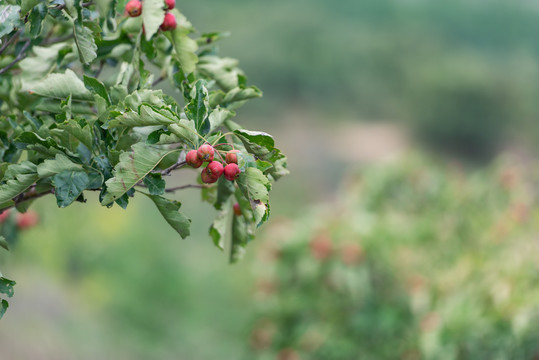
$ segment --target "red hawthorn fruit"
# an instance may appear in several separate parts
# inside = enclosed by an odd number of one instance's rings
[[[237,153],[239,153],[239,150],[230,150],[226,155],[225,159],[226,163],[230,164],[233,163],[237,164]]]
[[[39,217],[37,213],[33,211],[28,211],[25,213],[17,213],[16,220],[17,227],[22,230],[30,228],[36,225],[39,221]]]
[[[207,171],[207,168],[206,168],[202,170],[201,176],[202,182],[208,184],[215,183],[218,179],[218,177],[215,177],[212,173]]]
[[[328,234],[322,233],[313,238],[310,243],[310,248],[312,256],[316,259],[322,261],[327,259],[331,255],[332,251],[332,240]]]
[[[241,209],[239,203],[235,203],[233,207],[234,214],[237,216],[241,216],[242,214]]]
[[[223,174],[224,170],[223,166],[220,162],[216,161],[213,161],[209,163],[206,168],[205,171],[209,172],[211,175],[217,178],[218,178]]]
[[[240,173],[241,172],[237,164],[232,163],[227,165],[224,168],[224,176],[227,180],[234,181],[236,178]]]
[[[130,0],[126,5],[125,10],[127,14],[131,17],[137,17],[141,15],[142,11],[142,4],[140,0]]]
[[[192,150],[188,152],[186,156],[186,163],[190,166],[194,168],[199,168],[203,163],[203,161],[198,157],[197,150]]]
[[[440,322],[440,316],[435,312],[431,312],[424,316],[421,320],[420,325],[421,329],[423,332],[427,332],[434,331],[439,326]]]
[[[173,30],[175,29],[177,25],[175,17],[172,13],[166,13],[164,18],[163,22],[160,27],[162,31],[168,31]]]
[[[166,9],[169,10],[174,8],[175,6],[175,0],[165,0]]]
[[[8,209],[0,213],[0,223],[2,223],[6,221],[10,214],[10,210]]]
[[[356,265],[360,263],[363,257],[363,250],[359,244],[353,243],[345,243],[341,248],[340,254],[342,262],[346,265],[351,266]]]
[[[203,144],[198,148],[197,153],[198,158],[204,162],[209,162],[213,161],[214,157],[214,149],[211,145],[207,144]]]
[[[250,342],[252,347],[257,350],[262,350],[267,348],[271,346],[272,342],[277,330],[275,324],[269,321],[265,320],[256,324],[251,334]]]
[[[283,348],[285,349],[281,349],[278,354],[277,357],[278,360],[301,360],[301,358],[298,353],[294,350],[290,348]]]

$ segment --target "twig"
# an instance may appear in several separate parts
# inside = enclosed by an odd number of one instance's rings
[[[6,72],[11,68],[17,63],[23,59],[26,55],[25,52],[29,46],[30,44],[30,40],[27,40],[25,44],[23,46],[21,50],[15,59],[9,64],[0,70],[0,75],[4,74]]]
[[[54,194],[54,188],[47,191],[38,193],[35,190],[36,185],[32,185],[28,191],[22,193],[14,198],[13,199],[13,205],[4,208],[0,210],[2,212],[8,209],[15,207],[20,204],[24,202],[37,199],[47,195]],[[176,191],[185,189],[190,188],[197,188],[202,189],[211,187],[209,185],[191,184],[184,185],[165,189],[165,193],[172,193]],[[88,191],[99,191],[102,189],[85,189]],[[135,185],[145,187],[143,184],[139,184]]]
[[[62,10],[66,8],[66,4],[65,3],[60,5],[54,8],[57,10]],[[87,7],[93,4],[93,1],[89,1],[89,2],[82,3],[83,8],[84,7]]]
[[[162,175],[169,175],[172,171],[181,167],[185,165],[186,163],[186,161],[179,161],[167,169],[160,171],[157,172],[161,174]]]
[[[158,171],[152,171],[152,173],[157,173],[163,175],[169,175],[172,171],[181,167],[185,165],[186,163],[186,161],[179,161],[170,167],[164,170]],[[133,186],[138,186],[145,187],[145,185],[143,183],[143,179],[142,179]]]
[[[96,72],[94,77],[97,78],[98,78],[104,67],[105,62],[103,59],[100,63],[100,65],[97,71]]]
[[[48,45],[59,43],[64,41],[68,40],[74,36],[73,34],[69,34],[62,37],[51,38],[46,40],[47,41],[43,41],[43,44]]]
[[[2,54],[9,45],[15,41],[15,40],[20,34],[22,30],[18,30],[15,34],[4,43],[0,48],[0,54]]]
[[[206,188],[210,187],[206,185],[193,184],[189,184],[187,185],[179,186],[171,188],[165,189],[165,192],[169,193],[176,192],[174,191],[190,188],[197,188],[204,189],[202,188]]]
[[[160,77],[153,81],[152,86],[155,86],[161,82],[166,79],[166,76],[162,75]]]
[[[2,212],[8,209],[15,207],[20,204],[27,201],[32,200],[54,193],[54,189],[49,190],[49,191],[38,193],[35,192],[35,185],[33,185],[30,189],[30,190],[19,195],[13,199],[13,205],[7,207],[2,209],[1,212]]]

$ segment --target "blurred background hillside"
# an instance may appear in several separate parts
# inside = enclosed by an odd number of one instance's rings
[[[42,216],[41,224],[23,234],[15,250],[0,257],[5,276],[18,280],[8,313],[0,323],[0,348],[5,359],[322,359],[533,359],[539,356],[537,235],[539,228],[535,155],[539,138],[539,3],[531,0],[367,0],[177,1],[177,6],[201,32],[230,31],[231,35],[219,44],[221,54],[238,58],[251,83],[262,88],[265,97],[239,110],[238,121],[247,127],[270,132],[289,159],[290,175],[274,185],[271,223],[261,230],[242,262],[230,267],[207,235],[213,209],[199,201],[199,194],[192,189],[178,195],[185,213],[194,219],[192,236],[184,242],[160,219],[152,204],[140,198],[126,210],[101,208],[96,199],[58,211],[53,198],[36,201],[35,208]]]

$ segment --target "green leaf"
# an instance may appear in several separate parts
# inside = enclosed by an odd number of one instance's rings
[[[11,200],[9,200],[9,201],[1,203],[0,204],[0,211],[11,207],[15,206],[15,202]]]
[[[65,153],[75,157],[77,156],[69,151],[68,149],[63,146],[59,145],[54,139],[50,137],[44,138],[33,132],[23,132],[16,138],[14,142],[17,147],[21,149],[25,149],[32,150],[42,153],[48,156],[52,157],[59,153]]]
[[[146,194],[155,204],[161,214],[170,225],[177,231],[180,236],[184,239],[189,236],[190,232],[190,228],[191,220],[181,213],[179,211],[181,204],[176,201],[172,201],[160,196]]]
[[[92,101],[94,100],[93,95],[85,86],[83,82],[77,76],[72,70],[66,69],[65,74],[56,73],[50,74],[43,80],[30,86],[31,87],[30,92],[41,96],[64,99],[71,95],[73,100]]]
[[[210,132],[213,132],[227,120],[235,115],[236,114],[228,109],[222,108],[218,106],[210,113],[209,117],[210,127]]]
[[[223,251],[225,247],[225,240],[227,232],[227,229],[229,225],[230,216],[230,206],[224,208],[218,213],[209,230],[209,233],[215,245]]]
[[[161,108],[167,105],[164,100],[164,95],[162,90],[142,89],[135,91],[128,95],[122,100],[126,107],[136,111],[143,103],[157,108]]]
[[[0,319],[2,319],[2,318],[9,307],[9,305],[7,301],[3,299],[1,299],[0,304]]]
[[[276,180],[283,176],[287,175],[289,172],[287,168],[287,159],[285,155],[280,152],[280,150],[274,147],[274,141],[272,136],[263,132],[257,132],[240,129],[234,130],[235,135],[239,138],[249,153],[253,154],[264,162],[269,162],[273,165],[269,168],[267,164],[261,163],[257,160],[256,166],[260,168],[265,173],[271,176],[272,180]]]
[[[164,194],[165,191],[166,183],[162,178],[161,174],[157,173],[149,173],[144,179],[144,183],[148,190],[151,195],[160,195]]]
[[[46,112],[49,112],[53,114],[58,113],[63,113],[60,101],[56,99],[48,98],[42,98],[36,103],[35,110]],[[88,104],[84,103],[80,103],[72,103],[71,110],[73,114],[88,115],[95,115],[91,108]]]
[[[264,222],[268,220],[270,213],[269,203],[267,204],[254,200],[251,204],[252,209],[255,223],[259,226]]]
[[[77,139],[83,144],[91,151],[93,148],[93,136],[91,128],[89,125],[83,127],[75,120],[72,120],[59,124],[59,128],[63,129],[72,136]]]
[[[271,184],[267,177],[257,168],[247,167],[245,171],[239,175],[236,181],[240,189],[244,195],[250,202],[255,219],[255,223],[259,225],[263,222],[266,221],[269,215],[269,207],[268,203],[269,199],[269,192],[271,189]]]
[[[262,132],[249,131],[243,129],[239,129],[234,131],[234,132],[242,142],[247,150],[258,157],[263,158],[269,154],[274,150],[274,140],[272,136],[266,133]]]
[[[200,133],[203,128],[207,125],[210,125],[207,119],[209,111],[209,99],[208,92],[204,84],[204,80],[198,80],[195,85],[191,93],[192,100],[189,102],[185,108],[185,113],[188,118],[189,119],[194,121],[196,130]]]
[[[153,36],[159,29],[160,26],[163,22],[165,14],[163,0],[144,0],[143,7],[142,15],[142,19],[145,31],[146,40],[150,40]]]
[[[0,38],[10,33],[17,27],[20,25],[20,21],[19,17],[20,7],[15,5],[0,5]]]
[[[97,56],[97,46],[95,42],[93,32],[87,27],[82,25],[78,22],[75,22],[74,25],[74,30],[73,30],[75,42],[77,46],[79,54],[80,61],[84,64],[88,64],[92,62]]]
[[[271,160],[273,163],[273,167],[267,171],[268,176],[270,176],[274,181],[279,179],[280,178],[289,174],[289,170],[287,168],[287,157],[283,154],[279,152],[279,153],[273,156],[272,156]]]
[[[107,128],[115,128],[124,126],[127,127],[156,126],[164,126],[176,123],[175,122],[174,115],[170,109],[156,109],[149,105],[143,104],[139,108],[140,113],[131,110],[123,113],[118,114],[115,118],[111,119],[106,125]]]
[[[197,144],[198,137],[196,133],[195,125],[193,121],[184,119],[182,119],[177,123],[173,124],[168,127],[169,131],[180,138],[189,141],[193,146]]]
[[[0,294],[4,294],[8,297],[12,297],[14,293],[14,291],[13,286],[17,283],[14,281],[10,280],[3,277],[0,277]]]
[[[234,216],[232,223],[232,239],[230,249],[230,262],[234,263],[240,260],[243,256],[245,252],[245,247],[248,243],[254,239],[253,230],[246,221],[244,217],[240,216]]]
[[[33,8],[28,17],[28,21],[25,26],[30,29],[29,30],[30,35],[34,38],[38,37],[41,33],[42,29],[42,22],[45,18],[47,14],[47,8],[44,2],[39,4],[39,5]]]
[[[211,56],[201,56],[197,65],[197,70],[206,76],[216,81],[219,87],[220,87],[227,92],[235,88],[240,86],[238,79],[238,76],[243,73],[237,68],[238,64],[238,60],[231,58],[223,58],[211,55]]]
[[[15,164],[9,165],[3,179],[6,182],[0,186],[0,204],[8,201],[12,199],[23,192],[29,187],[35,183],[38,179],[37,169],[36,165],[27,161],[25,161],[20,164]]]
[[[265,203],[268,202],[269,198],[268,193],[271,189],[271,184],[267,178],[259,169],[250,167],[245,169],[245,172],[240,173],[236,181],[239,187],[247,198],[252,201],[255,200],[261,201]]]
[[[25,81],[40,80],[46,75],[57,62],[59,52],[68,46],[65,42],[60,42],[62,43],[53,44],[47,47],[37,46],[33,46],[32,49],[33,56],[28,56],[19,63],[19,67],[21,68],[21,76]]]
[[[20,13],[21,15],[25,15],[27,13],[35,6],[41,3],[41,0],[21,0],[21,8]]]
[[[227,180],[223,177],[221,177],[218,182],[217,191],[217,197],[213,206],[218,210],[222,209],[227,202],[230,197],[235,191],[235,187],[233,182]]]
[[[9,247],[7,242],[4,236],[0,236],[0,247],[4,248],[4,249],[9,251]]]
[[[68,206],[72,203],[82,194],[83,190],[87,189],[90,183],[87,173],[82,171],[72,171],[66,170],[59,173],[53,177],[53,183],[55,187],[55,194],[58,206],[62,208]]]
[[[161,160],[172,151],[160,149],[143,143],[136,143],[132,148],[132,152],[123,152],[120,156],[119,161],[116,165],[113,172],[114,177],[106,181],[107,192],[101,201],[102,205],[108,205],[120,197],[142,180],[150,171],[154,169]]]
[[[262,93],[261,90],[254,86],[243,88],[237,87],[229,91],[225,96],[222,103],[229,104],[235,102],[244,101],[249,99],[258,98],[262,97]]]
[[[44,178],[56,175],[63,172],[82,171],[82,166],[73,162],[66,156],[62,154],[57,154],[54,159],[47,159],[42,163],[37,166],[37,172],[40,178]]]
[[[85,87],[89,90],[93,91],[100,96],[107,102],[107,106],[111,106],[111,100],[106,88],[102,82],[95,78],[84,75],[83,78]]]
[[[177,28],[171,33],[167,33],[166,35],[174,46],[174,56],[185,74],[191,73],[195,70],[198,59],[196,52],[198,48],[197,42],[189,37],[188,34],[193,30],[191,25],[187,20],[184,15],[175,9],[171,11],[175,16],[178,24]]]

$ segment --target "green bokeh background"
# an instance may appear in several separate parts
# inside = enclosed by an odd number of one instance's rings
[[[539,115],[539,7],[534,1],[456,0],[300,0],[288,1],[202,0],[189,2],[177,0],[177,6],[201,32],[230,31],[232,35],[220,44],[221,54],[239,58],[250,82],[260,87],[266,95],[239,111],[238,121],[247,127],[275,134],[277,144],[288,155],[291,174],[275,185],[272,194],[272,219],[300,222],[303,214],[319,204],[333,200],[347,172],[370,171],[371,166],[401,159],[411,150],[427,153],[439,162],[458,162],[465,170],[486,167],[503,152],[534,169]],[[214,212],[210,205],[200,202],[198,191],[189,189],[175,195],[183,204],[183,211],[193,219],[192,236],[183,242],[162,219],[149,201],[138,197],[127,210],[102,208],[92,196],[86,204],[75,204],[67,209],[57,209],[53,198],[41,199],[34,204],[42,219],[38,226],[23,233],[13,252],[0,254],[4,276],[18,280],[8,313],[0,324],[0,359],[232,359],[249,358],[250,333],[257,316],[255,286],[261,265],[255,256],[274,235],[275,228],[260,229],[258,241],[249,247],[245,260],[231,267],[206,234]],[[181,171],[173,180],[182,184],[194,181],[196,173]]]

